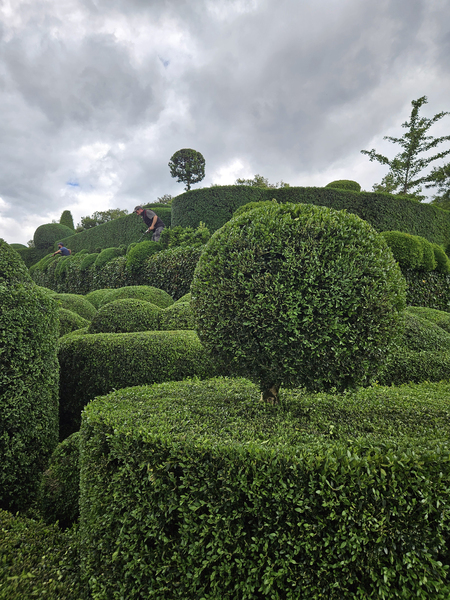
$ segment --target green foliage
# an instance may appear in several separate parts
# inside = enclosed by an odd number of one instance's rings
[[[33,238],[36,249],[46,249],[53,248],[56,242],[60,241],[65,237],[73,235],[73,229],[62,224],[56,223],[40,225],[36,230]]]
[[[446,247],[450,240],[450,218],[447,212],[429,204],[422,203],[403,197],[380,193],[350,191],[331,188],[299,187],[292,187],[277,189],[267,189],[244,186],[218,186],[191,191],[174,198],[172,205],[172,226],[196,227],[202,222],[212,233],[230,220],[238,208],[250,202],[268,201],[273,199],[280,203],[294,203],[311,204],[347,211],[357,215],[369,223],[378,231],[397,230],[420,236]]]
[[[85,295],[85,299],[91,303],[97,310],[100,306],[103,302],[103,300],[106,296],[111,290],[110,288],[103,288],[101,289],[94,290]]]
[[[71,230],[75,229],[72,215],[70,211],[71,210],[64,210],[60,218],[60,224],[70,228]]]
[[[72,334],[60,339],[59,347],[60,379],[60,438],[63,439],[79,429],[81,413],[84,406],[95,397],[108,393],[112,390],[138,385],[155,383],[192,377],[207,378],[217,374],[217,370],[208,358],[194,331],[155,331],[148,332],[84,335]]]
[[[86,271],[90,266],[94,264],[99,255],[100,254],[94,253],[89,253],[84,255],[81,263],[79,268],[81,272]]]
[[[407,305],[426,307],[446,311],[450,311],[450,276],[436,272],[427,272],[408,269],[401,270],[407,282]]]
[[[0,507],[12,510],[25,510],[36,497],[40,473],[44,469],[57,440],[58,398],[58,367],[56,349],[58,334],[58,318],[55,304],[50,297],[33,283],[19,255],[0,239],[0,454],[2,458],[0,468]]]
[[[238,208],[233,215],[233,218],[241,215],[247,212],[256,208],[269,207],[278,202],[274,199],[273,200],[250,202]]]
[[[376,161],[389,167],[389,180],[385,180],[389,185],[389,192],[397,191],[402,194],[408,194],[416,191],[420,193],[420,184],[431,181],[434,174],[423,176],[423,171],[434,161],[444,157],[450,153],[450,149],[433,155],[429,152],[442,143],[450,140],[450,135],[435,138],[427,134],[431,126],[442,118],[450,113],[446,112],[440,112],[431,119],[419,116],[420,107],[427,103],[427,96],[411,101],[412,107],[410,121],[406,121],[401,125],[408,131],[400,138],[387,136],[383,138],[400,145],[403,150],[392,159],[377,153],[373,148],[371,151],[361,150],[361,153],[368,155],[371,162]]]
[[[122,255],[122,251],[118,248],[113,247],[111,248],[107,248],[103,250],[97,255],[94,265],[96,269],[101,269],[108,262],[117,257]]]
[[[269,183],[268,179],[258,174],[256,174],[253,179],[237,178],[234,185],[243,185],[253,187],[270,189],[286,187],[290,187],[289,184],[282,181],[274,184]]]
[[[0,509],[0,527],[2,534],[0,538],[0,598],[7,600],[30,600],[34,598],[44,598],[48,600],[83,600],[89,598],[80,580],[78,542],[77,533],[73,531],[62,532],[56,525],[47,525],[42,521],[11,514]]]
[[[434,243],[432,246],[434,252],[434,256],[436,263],[436,270],[441,273],[446,274],[450,274],[450,260],[445,252],[442,247]]]
[[[141,271],[148,257],[160,251],[162,248],[161,242],[156,242],[149,240],[147,240],[133,245],[133,247],[129,249],[126,256],[127,258],[126,267],[129,272],[134,273]],[[167,228],[162,231],[164,232]]]
[[[92,216],[86,216],[81,218],[81,223],[76,227],[79,229],[86,230],[107,223],[111,221],[127,215],[128,211],[124,209],[115,208],[117,209],[111,209],[104,211],[98,211],[94,212]]]
[[[48,467],[44,473],[42,478],[40,492],[40,510],[46,523],[49,524],[58,521],[61,528],[66,529],[78,521],[79,511],[79,486],[80,482],[79,461],[79,433],[75,432],[56,447],[50,459]]]
[[[59,307],[67,309],[77,314],[86,320],[91,321],[97,312],[94,306],[82,295],[60,293],[55,293],[52,297],[57,303]]]
[[[81,530],[85,546],[82,565],[93,597],[134,600],[142,598],[200,599],[269,598],[281,600],[339,600],[349,598],[392,600],[398,598],[447,599],[450,592],[448,577],[450,526],[447,516],[450,507],[449,384],[366,389],[350,394],[307,394],[299,390],[285,393],[281,407],[258,402],[258,390],[246,380],[215,379],[203,383],[192,381],[121,390],[90,403],[84,411],[81,433]]]
[[[369,225],[354,215],[314,206],[287,204],[274,206],[255,209],[232,220],[215,233],[203,251],[197,266],[191,288],[193,312],[199,337],[214,359],[224,363],[234,374],[243,375],[260,384],[262,390],[281,385],[291,387],[300,385],[312,389],[346,388],[367,383],[376,374],[398,333],[400,324],[399,314],[405,304],[405,282],[384,239]]]
[[[40,249],[33,247],[29,247],[27,248],[17,248],[16,250],[28,268],[36,263],[48,253],[48,248]]]
[[[180,227],[166,228],[162,231],[160,241],[161,247],[165,249],[181,246],[198,247],[203,246],[209,239],[211,234],[206,226],[201,222],[195,231],[192,227]]]
[[[450,334],[450,313],[440,310],[424,307],[414,306],[407,307],[407,312],[411,314],[416,315],[433,323],[437,325],[441,328]]]
[[[58,308],[59,324],[59,337],[78,329],[89,326],[90,322],[86,319],[82,317],[78,314],[70,310],[63,308]]]
[[[192,330],[195,328],[192,310],[189,302],[176,302],[171,306],[161,311],[159,315],[159,330]]]
[[[150,257],[146,263],[144,272],[145,280],[152,282],[152,285],[166,291],[175,301],[189,292],[195,269],[202,250],[201,248],[181,247],[178,247],[160,252]]]
[[[168,164],[170,169],[171,177],[177,178],[177,182],[182,182],[186,184],[185,190],[189,191],[192,184],[197,183],[205,178],[205,159],[201,153],[192,149],[181,149],[173,154]]]
[[[349,180],[337,180],[327,184],[325,187],[332,188],[347,190],[351,190],[353,191],[360,192],[361,190],[361,185],[355,181]]]
[[[399,264],[401,268],[414,269],[421,269],[423,266],[423,246],[419,237],[399,231],[386,231],[381,234],[385,239],[393,254],[395,259]]]
[[[398,348],[413,351],[422,351],[426,350],[439,351],[446,351],[450,352],[450,333],[436,323],[415,311],[411,308],[407,308],[404,314],[405,326],[404,330],[398,344]],[[447,313],[447,322],[450,323],[450,314]]]
[[[15,250],[21,249],[25,249],[28,247],[24,245],[19,243],[13,243],[8,245]]]
[[[191,293],[189,292],[177,300],[176,300],[175,304],[183,302],[187,302],[190,303],[191,301]]]
[[[161,308],[165,308],[173,304],[173,300],[168,293],[161,289],[151,286],[127,286],[120,288],[106,291],[101,297],[99,306],[101,307],[109,303],[120,299],[131,298],[147,301]]]
[[[93,319],[89,327],[89,333],[127,333],[132,332],[158,330],[158,316],[162,309],[148,301],[134,298],[125,298],[110,302],[100,307],[96,315]]]

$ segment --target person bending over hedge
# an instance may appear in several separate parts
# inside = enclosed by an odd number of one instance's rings
[[[58,250],[51,255],[53,256],[57,254],[60,254],[64,256],[68,256],[71,255],[71,250],[65,247],[62,243],[58,243]]]
[[[153,232],[152,241],[158,242],[165,225],[161,219],[161,218],[157,216],[155,212],[149,209],[144,210],[142,206],[135,206],[134,212],[141,216],[144,221],[148,227],[146,233]]]

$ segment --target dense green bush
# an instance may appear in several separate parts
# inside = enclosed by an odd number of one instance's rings
[[[450,260],[445,252],[442,247],[437,244],[433,243],[432,245],[436,262],[436,270],[443,274],[450,274]]]
[[[58,412],[58,367],[56,350],[58,334],[58,323],[57,308],[53,300],[32,281],[23,262],[17,253],[0,239],[0,454],[2,458],[0,466],[0,507],[15,511],[27,508],[35,498],[39,483],[39,478],[57,442]]]
[[[278,202],[275,199],[271,200],[256,202],[251,202],[240,207],[234,212],[233,217],[236,217],[255,208],[261,208],[267,206],[269,207],[273,205],[273,203],[277,203]]]
[[[65,308],[74,312],[85,319],[91,322],[97,311],[91,302],[83,296],[75,294],[55,293],[52,297],[61,308]]]
[[[94,397],[108,393],[112,390],[132,386],[172,380],[181,380],[187,377],[207,378],[217,374],[217,369],[207,357],[203,347],[194,331],[157,331],[149,332],[86,335],[70,334],[60,340],[59,349],[60,377],[60,438],[63,439],[79,429],[81,410]]]
[[[440,310],[425,307],[413,306],[407,307],[407,312],[411,314],[416,315],[433,323],[434,323],[449,333],[450,333],[450,313]]]
[[[358,192],[327,187],[323,188],[309,187],[257,188],[249,186],[213,186],[215,187],[192,190],[173,199],[172,206],[172,225],[196,228],[202,221],[211,232],[222,227],[239,207],[250,202],[275,199],[280,203],[290,202],[325,206],[339,210],[345,209],[349,212],[357,215],[369,223],[379,232],[393,229],[424,237],[430,241],[447,247],[450,237],[450,216],[448,212],[429,204],[384,193]]]
[[[407,284],[407,304],[413,306],[418,306],[427,307],[440,310],[450,311],[450,276],[435,271],[431,272],[426,272],[409,269],[402,269],[403,276],[405,277]]]
[[[49,524],[58,521],[61,528],[66,529],[78,521],[79,513],[79,488],[80,480],[79,457],[79,433],[75,432],[56,447],[50,459],[49,465],[42,477],[39,498],[39,508],[46,523]]]
[[[370,381],[384,360],[399,331],[400,313],[405,304],[405,282],[384,239],[369,225],[354,215],[314,205],[275,204],[255,209],[233,219],[214,234],[201,255],[191,288],[193,312],[199,337],[214,359],[224,363],[233,373],[246,376],[261,385],[261,390],[277,389],[281,385],[290,387],[299,385],[318,390],[333,387],[343,389]]]
[[[211,234],[206,226],[201,222],[200,225],[195,229],[191,227],[179,227],[167,228],[162,231],[160,241],[162,248],[166,249],[180,246],[199,247],[204,245],[209,239]]]
[[[153,304],[161,308],[165,308],[173,304],[173,300],[168,293],[161,289],[151,286],[126,286],[124,287],[110,290],[101,296],[99,307],[101,307],[111,302],[121,299],[135,299],[144,300]]]
[[[160,242],[155,242],[151,240],[147,240],[133,245],[133,247],[128,250],[126,257],[126,267],[129,272],[134,273],[141,271],[146,261],[149,257],[162,249],[162,246]]]
[[[378,377],[378,382],[383,385],[398,386],[407,383],[437,382],[449,380],[450,366],[450,351],[432,350],[414,351],[406,349],[396,349],[387,359]]]
[[[112,247],[111,248],[107,248],[103,250],[97,255],[94,265],[96,269],[100,269],[113,259],[123,254],[122,250],[118,248]]]
[[[83,256],[83,259],[79,267],[81,272],[86,271],[90,266],[94,264],[99,255],[100,254],[94,253],[88,253]]]
[[[361,191],[361,185],[355,181],[351,180],[337,180],[327,184],[325,187],[328,188],[332,188],[345,190],[349,190],[359,192]]]
[[[36,263],[45,256],[49,253],[47,248],[40,249],[34,247],[30,248],[21,248],[15,249],[20,256],[24,262],[28,269],[29,268]]]
[[[33,237],[35,248],[40,249],[46,249],[53,248],[56,242],[61,241],[65,237],[73,235],[73,229],[62,224],[56,223],[40,225],[36,230]]]
[[[194,320],[191,307],[189,302],[176,302],[171,306],[163,310],[159,314],[159,330],[176,330],[181,329],[190,330],[194,330]]]
[[[182,296],[182,297],[175,301],[175,304],[183,302],[191,302],[191,297],[192,297],[190,292],[188,292],[188,293]]]
[[[127,333],[141,331],[150,331],[158,330],[158,326],[159,314],[163,309],[148,301],[135,298],[125,298],[110,302],[100,307],[89,327],[89,333]]]
[[[100,288],[102,289],[97,289],[90,292],[86,294],[85,299],[89,301],[96,309],[100,308],[101,303],[102,304],[105,297],[111,290],[110,288]]]
[[[432,243],[431,243],[426,239],[420,236],[416,236],[422,246],[422,262],[421,269],[425,271],[434,271],[437,266],[437,261],[435,257],[435,251]]]
[[[75,229],[72,215],[70,211],[71,210],[65,210],[61,215],[60,220],[60,224],[70,228],[71,230]]]
[[[34,598],[44,598],[48,600],[83,600],[89,598],[80,582],[78,540],[76,532],[71,530],[63,532],[55,525],[46,525],[44,522],[9,513],[0,509],[0,565],[0,599],[5,600],[30,600]]]
[[[59,337],[78,329],[89,326],[89,321],[71,310],[63,308],[58,308],[59,324]]]
[[[407,233],[399,231],[385,231],[380,234],[384,237],[390,248],[396,260],[402,269],[419,269],[422,267],[423,259],[423,247],[418,236],[411,235]]]
[[[436,323],[432,321],[424,315],[421,315],[415,311],[408,308],[405,312],[403,316],[405,323],[405,327],[401,337],[398,343],[399,348],[414,351],[422,351],[426,350],[439,351],[450,351],[450,333]],[[447,323],[450,323],[450,315],[448,315]]]
[[[179,247],[175,248],[160,252],[150,257],[145,266],[144,274],[145,280],[149,281],[154,286],[166,291],[175,301],[189,292],[195,269],[203,248]]]
[[[345,395],[307,394],[299,390],[285,391],[282,405],[273,406],[257,401],[258,390],[246,380],[191,381],[120,390],[89,404],[84,411],[81,435],[80,529],[85,543],[82,567],[94,598],[138,600],[142,598],[195,600],[272,598],[278,600],[364,598],[391,600],[398,598],[445,599],[449,598],[450,524],[447,515],[450,508],[449,384],[386,388],[376,387]]]

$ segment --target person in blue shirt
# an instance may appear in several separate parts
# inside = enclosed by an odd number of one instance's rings
[[[58,250],[51,255],[53,256],[57,254],[61,254],[63,256],[67,256],[71,255],[71,250],[65,247],[64,247],[62,243],[58,243]]]

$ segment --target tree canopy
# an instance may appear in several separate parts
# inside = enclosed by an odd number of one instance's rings
[[[86,230],[105,223],[127,215],[128,211],[125,209],[121,209],[117,208],[115,209],[111,209],[104,211],[98,211],[94,212],[92,216],[81,217],[81,222],[77,226],[77,230]]]
[[[380,184],[373,185],[374,191],[385,191],[390,193],[407,194],[415,195],[419,200],[424,198],[420,196],[421,184],[432,181],[433,174],[424,174],[425,169],[433,162],[450,154],[450,149],[433,154],[429,152],[444,142],[450,140],[450,135],[437,137],[427,134],[429,129],[438,121],[450,113],[446,112],[437,113],[431,119],[419,116],[420,108],[427,103],[427,97],[423,96],[411,102],[412,108],[410,120],[403,123],[402,127],[407,130],[401,138],[389,136],[383,138],[401,146],[402,150],[392,159],[378,153],[373,149],[369,151],[361,149],[361,153],[368,155],[371,162],[376,161],[389,167],[389,171]]]
[[[237,178],[234,185],[244,185],[252,187],[265,188],[273,188],[271,189],[277,188],[290,187],[288,183],[281,181],[275,184],[269,183],[268,179],[262,176],[263,175],[256,174],[253,179]]]
[[[177,182],[182,182],[186,184],[185,190],[189,191],[192,184],[197,183],[205,178],[205,159],[201,153],[192,149],[181,149],[173,154],[173,155],[168,163],[172,177],[177,178]]]

